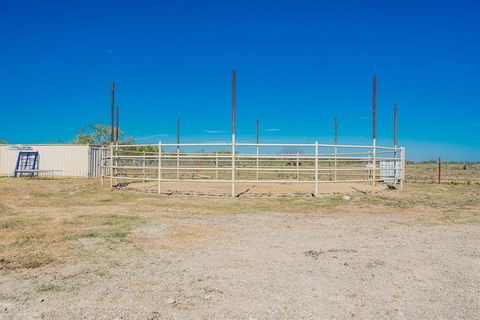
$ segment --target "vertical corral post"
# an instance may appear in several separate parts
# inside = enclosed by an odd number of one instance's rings
[[[180,118],[177,118],[177,151],[176,149],[177,157],[177,180],[179,180],[180,176]]]
[[[163,143],[159,142],[158,147],[158,191],[157,189],[158,194],[161,194],[161,184],[162,166],[162,144]]]
[[[100,173],[101,187],[104,187],[104,168],[103,164],[104,158],[104,146],[101,146],[100,153]]]
[[[405,180],[406,161],[405,149],[403,146],[400,150],[401,156],[401,176],[400,185],[400,189],[403,190],[403,188]]]
[[[375,193],[376,181],[376,169],[377,165],[376,154],[376,139],[373,140],[372,153],[372,193]]]
[[[372,194],[376,193],[375,192],[376,176],[376,117],[377,113],[376,98],[376,77],[374,74],[373,79],[373,114],[372,118],[373,122],[372,133],[372,140],[373,156],[372,171],[373,169],[372,176]]]
[[[215,179],[218,180],[218,173],[219,163],[218,163],[219,161],[218,152],[215,152],[215,164],[216,168],[215,175]]]
[[[337,181],[337,154],[338,136],[338,122],[337,117],[335,117],[334,124],[334,145],[335,143],[334,152],[334,181]]]
[[[258,182],[259,178],[259,121],[257,118],[256,125],[256,179]]]
[[[231,158],[232,163],[231,170],[231,189],[232,197],[235,197],[235,151],[236,153],[235,147],[235,143],[236,121],[236,72],[237,71],[233,70],[232,75],[232,132],[231,153],[232,151]]]
[[[145,185],[146,169],[146,155],[145,157],[146,152],[147,151],[143,150],[143,171],[142,169],[143,177],[143,188],[145,192]]]
[[[315,145],[315,197],[319,196],[318,195],[318,169],[319,164],[318,160],[318,143],[316,140]]]
[[[110,189],[113,190],[113,157],[114,159],[113,151],[114,153],[113,143],[111,143],[110,146],[110,179]]]
[[[394,107],[394,123],[393,128],[394,126],[393,138],[393,142],[394,152],[393,156],[394,160],[394,175],[393,173],[394,180],[394,184],[397,184],[397,162],[398,164],[397,157],[397,112],[397,105],[395,102]]]

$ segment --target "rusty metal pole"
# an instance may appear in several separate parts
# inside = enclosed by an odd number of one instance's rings
[[[119,108],[117,105],[116,112],[116,132],[115,139],[117,145],[119,141]]]
[[[115,85],[113,81],[112,80],[111,95],[111,126],[110,139],[110,143],[113,143],[114,141],[114,95]]]
[[[375,193],[376,175],[376,118],[377,114],[376,95],[376,77],[374,74],[373,79],[373,123],[372,134],[373,142],[372,140],[373,146],[373,163],[372,167],[373,171],[372,188],[372,193]]]
[[[438,184],[441,184],[441,159],[439,156],[438,161]]]
[[[235,197],[235,159],[236,161],[235,152],[235,144],[236,122],[236,72],[237,71],[233,70],[232,75],[232,144],[231,148],[232,156],[231,162],[232,160],[231,175],[231,189],[232,197]]]

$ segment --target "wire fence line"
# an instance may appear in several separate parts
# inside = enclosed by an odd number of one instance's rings
[[[157,185],[157,192],[162,194],[162,182],[194,182],[231,183],[231,196],[236,197],[236,185],[240,183],[290,183],[313,184],[312,194],[318,196],[320,183],[366,183],[372,185],[372,192],[375,192],[375,185],[379,183],[387,183],[398,185],[401,190],[405,179],[405,147],[396,147],[319,144],[308,144],[202,143],[160,144],[121,145],[102,146],[101,175],[102,186],[108,180],[112,189],[119,184],[145,183],[155,181]]]

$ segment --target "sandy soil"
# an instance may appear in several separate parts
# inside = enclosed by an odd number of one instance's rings
[[[307,197],[313,196],[315,190],[315,186],[313,182],[305,183],[284,183],[236,183],[236,195],[244,197],[267,197],[284,196]],[[183,182],[165,181],[161,183],[161,193],[169,195],[196,195],[219,196],[231,196],[231,182]],[[318,195],[347,194],[362,192],[370,193],[372,190],[372,186],[366,183],[319,183]],[[140,182],[124,183],[119,186],[119,189],[143,192],[150,192],[154,193],[158,192],[158,183],[149,181],[145,183]],[[381,192],[387,188],[386,184],[377,183],[375,190]]]
[[[22,212],[52,218],[43,228],[51,227],[58,221],[69,221],[59,231],[67,245],[53,262],[33,268],[8,268],[8,263],[0,264],[0,319],[347,319],[478,319],[480,315],[480,227],[478,221],[478,202],[469,202],[453,211],[437,202],[438,208],[422,207],[399,208],[367,203],[354,198],[336,206],[315,207],[317,200],[258,202],[253,210],[247,206],[247,212],[234,213],[248,201],[191,198],[184,200],[173,200],[98,190],[81,195],[86,185],[80,184],[65,191],[67,184],[58,187],[53,181],[46,187],[30,181],[28,186],[2,186],[4,205],[21,217]],[[134,214],[144,220],[130,228],[127,236],[120,241],[101,236],[75,237],[71,228],[72,217],[79,218]],[[449,222],[439,212],[444,210],[444,214],[468,217],[459,222]],[[52,199],[47,198],[41,189],[52,188]],[[47,251],[61,240],[56,240],[41,247]],[[13,229],[0,229],[6,240]],[[471,199],[478,199],[478,189],[471,190]],[[391,198],[399,202],[404,195],[394,193]],[[101,228],[107,219],[94,227]],[[217,203],[219,208],[208,209]],[[186,202],[196,202],[189,207]]]

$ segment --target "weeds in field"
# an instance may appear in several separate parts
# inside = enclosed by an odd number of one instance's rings
[[[190,218],[192,214],[207,214],[276,213],[330,215],[340,211],[396,209],[400,211],[418,208],[434,214],[438,223],[480,223],[480,185],[460,185],[406,184],[404,191],[383,192],[375,195],[353,194],[348,199],[340,195],[323,196],[316,198],[285,197],[275,198],[239,198],[235,199],[198,197],[157,197],[159,195],[122,192],[112,192],[99,188],[96,181],[78,180],[65,180],[41,181],[21,179],[0,179],[0,269],[35,268],[77,257],[88,258],[88,252],[81,247],[86,244],[107,247],[128,245],[131,232],[138,227],[152,221]],[[184,233],[178,235],[192,236]],[[96,239],[103,241],[88,241]]]
[[[2,221],[0,223],[0,229],[12,229],[21,226],[25,224],[25,221],[24,221],[17,219],[10,219],[12,220],[8,220]]]

